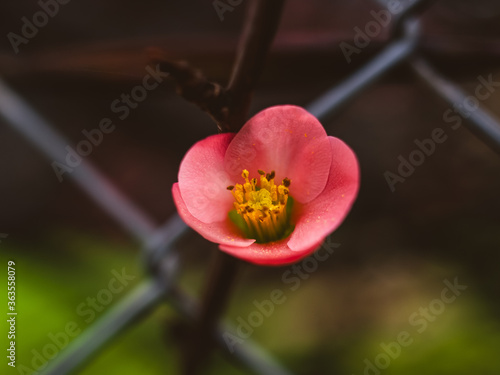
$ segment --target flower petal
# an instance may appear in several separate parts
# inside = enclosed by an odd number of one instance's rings
[[[321,245],[323,239],[306,249],[300,251],[292,251],[287,245],[287,239],[283,240],[264,244],[255,243],[245,247],[240,247],[222,244],[218,247],[223,251],[236,257],[255,264],[264,265],[274,265],[276,266],[289,264],[297,261],[305,257],[313,252]]]
[[[359,166],[354,152],[341,140],[333,137],[329,137],[333,157],[332,159],[328,181],[324,190],[317,198],[303,206],[296,223],[295,229],[290,238],[288,245],[293,251],[301,252],[303,249],[308,248],[318,241],[318,238],[324,238],[337,228],[343,221],[350,209],[357,195],[359,187]]]
[[[206,239],[216,243],[237,246],[249,246],[256,240],[243,238],[238,229],[231,223],[226,214],[226,219],[222,221],[210,223],[206,223],[202,222],[193,216],[187,208],[180,192],[179,184],[175,183],[172,188],[173,198],[180,216],[186,224],[196,231]]]
[[[225,171],[223,162],[226,151],[229,144],[234,137],[233,133],[226,133],[211,136],[196,143],[187,153],[181,163],[178,176],[179,186],[182,198],[185,203],[188,210],[195,218],[205,223],[209,223],[222,221],[226,219],[228,211],[232,208],[234,199],[231,193],[227,190],[227,186],[235,184]]]
[[[283,178],[287,177],[291,179],[290,194],[293,198],[302,203],[309,202],[322,192],[327,182],[331,161],[331,149],[326,132],[317,119],[301,107],[289,105],[282,105],[265,109],[251,118],[236,135],[227,150],[224,160],[226,171],[235,178],[240,178],[241,170],[246,169],[253,175],[260,169],[270,173],[273,169],[276,173],[276,182],[280,183]]]

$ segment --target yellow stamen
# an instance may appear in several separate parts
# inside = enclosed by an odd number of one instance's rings
[[[245,169],[240,176],[246,181],[242,184],[236,184],[228,187],[235,199],[234,206],[237,212],[244,220],[247,225],[248,230],[247,237],[254,238],[260,243],[280,240],[290,227],[290,219],[286,208],[289,195],[289,188],[291,181],[287,178],[283,179],[282,184],[277,186],[274,181],[275,175],[275,171],[266,174],[263,170],[258,170],[260,186],[259,187],[256,178],[249,179],[249,171]]]

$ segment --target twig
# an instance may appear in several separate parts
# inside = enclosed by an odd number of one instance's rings
[[[220,124],[227,123],[229,98],[224,88],[217,83],[209,81],[199,69],[193,68],[190,64],[185,61],[171,61],[163,50],[156,48],[149,48],[147,52],[152,62],[159,65],[161,71],[169,73],[171,77],[176,83],[178,94],[187,100],[197,105],[212,117],[220,130],[222,129]]]
[[[152,62],[159,64],[161,70],[170,74],[176,83],[178,93],[187,100],[197,105],[214,119],[220,132],[237,132],[243,125],[247,117],[253,91],[264,67],[266,58],[278,27],[281,13],[285,0],[255,0],[249,4],[248,15],[245,22],[230,80],[227,88],[208,80],[198,69],[194,68],[184,61],[172,61],[168,55],[159,48],[150,48],[147,52]]]
[[[229,131],[237,131],[242,127],[246,119],[254,88],[264,68],[267,55],[275,36],[279,23],[284,3],[284,0],[256,0],[250,4],[250,6],[242,34],[242,38],[240,43],[232,73],[227,89],[228,94],[230,97],[230,108],[229,117],[226,125]]]

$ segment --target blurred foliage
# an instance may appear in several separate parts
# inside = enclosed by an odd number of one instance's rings
[[[238,326],[238,316],[247,321],[249,313],[257,310],[253,301],[261,302],[269,297],[273,289],[282,289],[286,298],[253,332],[250,338],[265,346],[296,374],[365,374],[366,359],[373,363],[383,350],[381,344],[390,345],[402,331],[408,331],[413,341],[391,360],[388,368],[379,370],[381,374],[500,374],[500,361],[497,354],[500,343],[500,324],[488,309],[488,304],[470,286],[420,333],[409,322],[410,315],[439,296],[445,278],[452,280],[455,270],[426,265],[413,274],[403,271],[385,272],[384,280],[396,280],[397,288],[385,288],[391,293],[397,290],[397,298],[384,299],[385,310],[368,323],[363,322],[356,303],[345,304],[339,291],[350,287],[353,275],[348,272],[333,275],[320,269],[326,265],[320,264],[318,269],[294,291],[280,277],[289,268],[283,267],[261,277],[257,268],[246,267],[226,317],[231,324]],[[41,354],[44,347],[52,342],[48,334],[63,333],[68,322],[75,322],[82,331],[103,315],[138,283],[142,276],[139,259],[133,246],[118,240],[109,241],[73,233],[58,233],[33,243],[22,243],[11,237],[1,243],[0,261],[4,264],[10,259],[16,260],[17,298],[17,370],[7,369],[6,374],[31,373],[18,371],[21,364],[31,368],[35,350]],[[84,368],[83,374],[178,374],[181,346],[168,327],[177,324],[180,317],[165,303],[139,324],[123,334]],[[96,312],[96,319],[87,323],[78,311],[78,306],[107,286],[114,270],[121,271],[124,266],[128,274],[136,276],[102,311]],[[247,374],[246,370],[240,369],[222,353],[217,353],[206,370],[207,374]],[[196,263],[185,269],[180,281],[188,291],[195,292],[204,276],[205,265]],[[362,309],[377,311],[377,306],[366,305]],[[377,286],[378,281],[368,280],[370,284]],[[358,293],[366,293],[362,286]]]

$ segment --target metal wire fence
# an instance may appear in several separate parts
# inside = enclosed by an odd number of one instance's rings
[[[45,375],[60,375],[73,373],[82,367],[117,336],[146,317],[160,304],[167,300],[184,317],[193,318],[198,308],[198,303],[186,294],[176,282],[177,257],[175,250],[176,241],[189,231],[178,215],[173,215],[164,225],[156,227],[151,219],[123,194],[89,160],[83,160],[71,175],[75,184],[83,191],[108,215],[121,225],[124,231],[140,242],[148,277],[107,313],[70,344],[58,358],[54,360],[44,372]],[[419,13],[433,2],[427,1],[413,1],[391,22],[392,37],[385,48],[363,66],[315,100],[307,107],[308,111],[321,120],[333,115],[343,106],[398,64],[406,63],[441,98],[452,105],[463,103],[469,95],[458,86],[441,75],[419,52]],[[59,160],[65,158],[65,146],[69,143],[50,122],[35,111],[29,104],[4,82],[0,80],[0,113],[4,120],[51,160]],[[257,374],[282,375],[291,374],[258,345],[249,339],[237,346],[231,354],[244,366]],[[478,107],[469,115],[467,123],[469,129],[496,151],[500,153],[500,121],[478,102]],[[215,337],[221,349],[228,351],[222,336],[223,332],[232,332],[232,328],[221,321]],[[383,1],[379,1],[384,6],[388,4]]]

